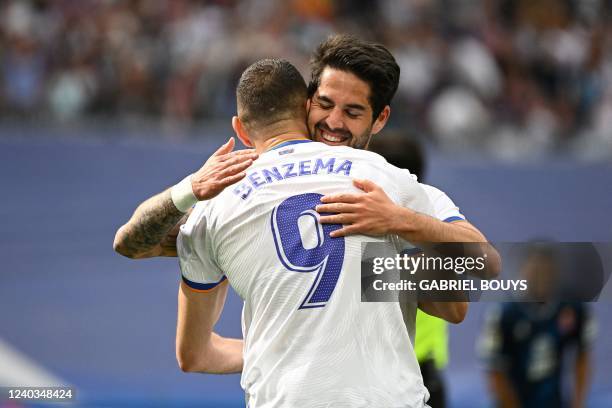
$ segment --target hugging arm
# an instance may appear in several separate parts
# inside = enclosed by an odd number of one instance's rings
[[[332,237],[359,234],[374,236],[394,234],[407,241],[414,243],[448,243],[452,242],[475,243],[480,245],[470,247],[478,252],[477,256],[483,255],[487,258],[486,267],[479,277],[489,279],[498,276],[501,270],[501,258],[497,251],[477,228],[463,219],[450,220],[446,222],[428,215],[398,205],[391,200],[380,186],[368,180],[354,180],[354,185],[364,193],[343,193],[324,196],[321,200],[322,204],[316,207],[318,212],[329,212],[337,214],[320,217],[321,223],[336,223],[343,224],[343,228],[337,230],[332,233]]]
[[[189,214],[189,209],[180,210],[175,203],[176,199],[176,193],[173,200],[173,188],[169,188],[163,192],[152,197],[139,205],[128,222],[119,228],[115,236],[113,247],[115,251],[127,257],[135,259],[159,256],[176,256],[176,238],[179,228],[186,220]],[[207,200],[213,198],[227,187],[241,180],[246,175],[245,171],[258,156],[254,151],[249,149],[245,150],[233,151],[235,142],[232,137],[228,142],[219,148],[198,171],[179,184],[190,183],[191,190],[187,192],[192,205],[199,201]]]
[[[163,192],[148,199],[137,208],[128,222],[118,229],[113,245],[115,251],[127,257],[135,259],[159,256],[176,256],[176,238],[180,225],[186,221],[188,215],[178,210],[172,201],[170,188]]]
[[[431,243],[467,242],[478,244],[469,246],[468,250],[474,251],[474,256],[483,256],[487,259],[485,267],[479,277],[488,279],[499,275],[501,268],[501,259],[497,251],[476,227],[460,217],[451,217],[446,221],[398,205],[389,198],[381,187],[368,180],[354,180],[354,184],[363,193],[343,193],[324,196],[321,200],[322,204],[317,207],[317,211],[335,213],[321,217],[321,223],[341,223],[344,227],[333,232],[332,236],[344,236],[354,234],[361,234],[373,236],[380,236],[394,234],[405,240],[424,247]],[[465,318],[469,304],[465,301],[443,302],[421,301],[418,306],[426,313],[441,318],[452,323],[459,323]],[[436,217],[445,218],[445,216],[438,215],[436,210]],[[453,204],[447,197],[448,204]]]

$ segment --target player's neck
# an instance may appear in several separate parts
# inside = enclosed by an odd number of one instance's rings
[[[289,133],[286,133],[282,135],[276,136],[263,141],[261,145],[255,145],[257,153],[261,153],[270,150],[279,145],[286,142],[296,140],[310,140],[305,133],[297,132],[293,132]]]
[[[267,129],[265,139],[262,138],[261,141],[253,140],[255,149],[256,149],[257,153],[262,153],[271,149],[278,145],[288,141],[297,140],[308,140],[308,133],[306,125],[293,124],[295,125],[279,127],[272,129]]]

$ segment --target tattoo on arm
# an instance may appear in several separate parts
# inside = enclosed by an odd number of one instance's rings
[[[191,210],[184,214],[183,216],[171,230],[167,234],[162,240],[160,244],[159,256],[170,257],[178,257],[177,248],[177,238],[180,231],[180,226],[185,224],[191,212]]]
[[[172,250],[176,255],[176,236],[174,236],[174,244],[167,242],[172,241],[172,237],[167,237],[169,233],[185,215],[176,208],[171,199],[170,189],[169,189],[147,200],[138,207],[131,218],[118,232],[115,241],[115,249],[124,255],[136,258],[166,254],[164,248],[168,247],[168,255],[172,256]]]

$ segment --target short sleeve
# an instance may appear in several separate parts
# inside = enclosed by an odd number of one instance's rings
[[[433,217],[435,213],[433,203],[429,195],[420,183],[416,180],[416,176],[412,175],[407,169],[400,169],[393,166],[392,168],[394,177],[397,182],[399,197],[398,203],[404,207],[409,208],[415,211],[426,214]]]
[[[432,186],[420,183],[421,187],[423,188],[434,208],[435,218],[445,222],[461,221],[465,220],[465,216],[459,211],[459,209],[451,199],[442,191]]]
[[[209,291],[226,280],[224,274],[214,260],[214,255],[213,248],[211,244],[212,237],[208,228],[206,215],[202,208],[196,207],[185,224],[181,226],[179,234],[177,238],[177,249],[183,282],[192,289],[198,291]]]

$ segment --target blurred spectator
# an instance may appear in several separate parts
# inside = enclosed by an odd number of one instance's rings
[[[362,0],[358,3],[341,0],[292,1],[274,0],[85,0],[81,1],[11,0],[0,2],[0,118],[32,116],[69,121],[98,116],[151,118],[188,123],[204,119],[225,118],[235,110],[233,94],[237,72],[258,57],[284,56],[306,73],[308,58],[314,46],[332,32],[346,31],[387,44],[396,56],[403,72],[394,108],[393,125],[432,135],[442,148],[482,146],[497,155],[509,158],[535,157],[570,146],[583,152],[586,147],[611,155],[612,33],[609,22],[611,2],[602,0],[482,0],[471,2],[456,2],[445,0]]]
[[[490,310],[477,350],[486,364],[489,385],[497,407],[568,407],[577,408],[585,406],[591,367],[589,358],[591,346],[595,336],[595,327],[590,315],[588,304],[584,303],[558,301],[554,283],[559,279],[559,261],[552,247],[534,244],[521,264],[521,277],[529,282],[528,293],[522,303],[519,298],[514,302],[502,304]],[[572,373],[573,385],[569,390],[564,386],[567,373]],[[542,302],[529,301],[529,299],[549,299]]]

